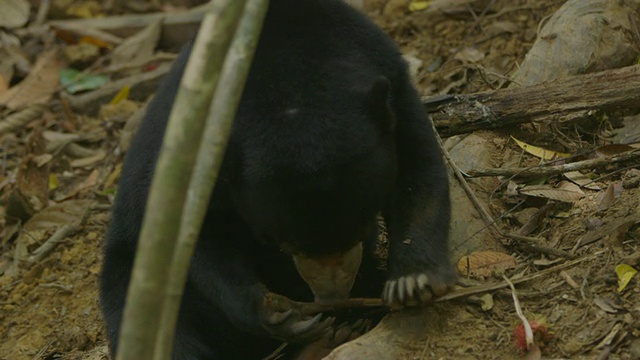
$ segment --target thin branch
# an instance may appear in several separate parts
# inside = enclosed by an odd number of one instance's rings
[[[560,165],[551,165],[553,166],[539,165],[528,168],[498,169],[492,169],[470,170],[465,173],[471,177],[499,176],[527,178],[550,176],[561,174],[568,172],[592,169],[623,162],[640,159],[640,149],[631,151],[608,157],[591,159]]]
[[[513,245],[519,246],[523,246],[530,249],[540,253],[557,257],[569,258],[570,259],[576,257],[569,252],[554,248],[543,245],[542,240],[537,238],[520,235],[519,234],[509,233],[510,234],[505,234],[505,236],[517,241]]]
[[[443,155],[449,164],[463,189],[474,206],[483,219],[487,227],[491,229],[496,237],[501,236],[502,232],[496,224],[496,222],[488,211],[481,203],[467,182],[461,170],[457,166],[446,149],[437,131],[433,122],[429,120],[434,132],[435,136]]]
[[[512,280],[512,284],[518,284],[530,281],[574,266],[582,262],[595,258],[606,251],[603,250],[572,261],[567,262],[535,273],[521,278]],[[486,284],[469,288],[466,288],[449,293],[437,299],[436,302],[440,302],[465,297],[476,294],[483,293],[508,287],[509,286],[505,281],[492,284]]]

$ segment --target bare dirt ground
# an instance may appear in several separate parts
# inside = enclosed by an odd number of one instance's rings
[[[102,240],[122,158],[116,150],[127,115],[141,105],[132,101],[123,116],[114,111],[95,115],[76,112],[62,101],[47,102],[40,116],[11,131],[1,130],[2,166],[0,181],[0,273],[0,359],[107,359],[106,340],[98,305],[97,278],[100,270]],[[584,195],[574,201],[549,204],[549,198],[514,195],[497,179],[474,184],[474,190],[488,200],[484,204],[503,229],[513,233],[529,222],[536,226],[526,236],[544,239],[543,248],[563,251],[557,252],[519,246],[497,240],[484,248],[513,258],[514,265],[505,267],[504,274],[515,280],[564,264],[568,266],[515,286],[525,317],[547,327],[536,334],[543,358],[602,359],[640,359],[640,282],[636,277],[620,292],[616,266],[623,263],[640,269],[640,192],[635,164],[612,165],[586,172],[601,190],[583,189]],[[505,0],[453,2],[444,12],[408,11],[407,1],[365,1],[367,13],[394,37],[405,54],[421,62],[414,78],[422,95],[471,93],[501,87],[512,76],[535,40],[540,22],[563,5],[561,0]],[[425,330],[424,340],[407,348],[407,359],[512,359],[525,357],[517,349],[513,331],[520,324],[510,290],[503,289],[438,304],[433,310],[434,324]],[[477,134],[493,143],[492,160],[497,168],[506,164],[535,165],[540,160],[522,151],[508,136],[513,135],[530,144],[560,152],[582,153],[614,142],[603,135],[619,126],[622,115],[609,114],[597,124],[551,125],[525,125],[494,132],[481,131]],[[30,60],[41,58],[50,46],[51,36],[20,33],[21,46]],[[473,285],[503,280],[495,271],[483,276],[461,276],[462,283]],[[76,1],[75,5],[91,9],[90,16],[111,13],[93,1]],[[62,227],[62,239],[49,251],[40,247]],[[557,184],[562,177],[555,176],[538,179],[538,183]],[[456,263],[462,255],[458,248],[469,238],[456,242]],[[0,111],[0,128],[11,111]],[[110,50],[99,47],[99,57]],[[67,39],[59,34],[55,43]],[[51,17],[62,16],[53,10]],[[7,85],[19,82],[14,77]]]

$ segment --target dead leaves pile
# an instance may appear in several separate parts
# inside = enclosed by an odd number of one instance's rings
[[[98,206],[109,207],[120,170],[122,154],[126,147],[117,142],[127,119],[134,113],[142,113],[142,102],[149,97],[160,79],[167,70],[174,55],[156,52],[162,29],[162,14],[148,17],[147,26],[138,26],[124,31],[124,37],[87,26],[80,26],[75,20],[56,21],[55,16],[92,18],[105,15],[108,11],[95,2],[75,2],[62,14],[56,10],[62,1],[53,1],[48,13],[38,14],[27,0],[0,0],[0,149],[1,153],[0,194],[0,288],[43,259],[57,245],[79,229],[89,213]],[[136,128],[124,131],[127,139]]]
[[[550,288],[565,284],[580,292],[585,301],[590,293],[592,303],[606,313],[620,315],[621,310],[628,311],[638,287],[634,279],[639,267],[640,252],[637,247],[637,241],[640,236],[640,207],[638,183],[638,159],[625,162],[593,162],[602,166],[580,171],[568,171],[555,175],[519,177],[518,170],[510,171],[512,175],[499,178],[503,185],[493,192],[494,201],[501,201],[513,209],[502,215],[515,229],[502,231],[509,239],[501,243],[507,248],[517,249],[513,255],[498,251],[478,251],[462,257],[458,263],[459,273],[467,279],[482,279],[499,278],[509,273],[508,281],[521,279],[534,268],[558,269],[556,279],[546,279],[541,289]],[[512,136],[510,140],[521,150],[518,169],[522,169],[521,163],[533,164],[529,167],[564,166],[588,157],[610,159],[637,153],[638,144],[605,144],[579,156],[555,151],[528,144]],[[521,316],[523,323],[514,328],[514,339],[518,348],[526,352],[526,359],[539,359],[546,342],[552,341],[552,326],[562,326],[546,320],[540,321],[541,314],[532,313],[530,317],[537,319],[529,324],[525,316]],[[585,275],[564,271],[564,260],[592,258],[594,251],[605,252],[611,257],[610,262],[594,280]],[[609,334],[608,341],[597,344],[596,349],[601,352],[610,351],[622,342],[627,333],[620,322],[622,318],[612,317],[606,322],[616,330]],[[489,293],[481,297],[471,299],[485,312],[493,309],[494,301]],[[598,276],[611,279],[611,286],[603,289]],[[571,235],[581,234],[576,242],[568,242]],[[520,306],[515,288],[513,288],[516,309]],[[583,226],[571,219],[586,218]],[[579,352],[577,348],[566,347],[569,352]],[[581,277],[582,281],[575,281],[575,276]],[[537,331],[538,341],[533,340]]]

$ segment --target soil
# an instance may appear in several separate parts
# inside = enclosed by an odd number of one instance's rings
[[[3,156],[0,178],[0,215],[6,215],[0,226],[0,359],[108,359],[106,339],[98,304],[97,279],[101,265],[101,247],[122,155],[115,150],[125,123],[71,112],[67,107],[50,105],[41,118],[0,137]],[[519,303],[526,317],[538,327],[536,342],[545,358],[600,359],[640,359],[640,282],[636,277],[620,293],[615,268],[621,262],[640,269],[639,188],[632,178],[634,163],[622,172],[615,166],[594,171],[600,178],[595,182],[602,191],[582,189],[587,195],[575,202],[558,202],[542,216],[528,236],[543,239],[546,247],[563,250],[571,257],[554,256],[510,242],[498,241],[488,249],[511,256],[518,264],[504,273],[513,280],[577,259],[582,261],[534,280],[516,285]],[[506,86],[535,40],[539,23],[562,5],[562,0],[498,0],[450,2],[446,12],[407,11],[407,1],[365,1],[365,11],[396,40],[405,54],[422,63],[414,78],[422,95],[470,93]],[[435,309],[442,319],[425,331],[425,340],[407,349],[406,359],[488,359],[525,358],[525,353],[517,349],[513,330],[520,324],[510,289],[504,289],[437,304]],[[498,164],[519,162],[529,166],[537,159],[521,152],[508,136],[515,132],[534,145],[562,150],[579,142],[582,149],[606,144],[602,137],[575,137],[576,128],[528,125],[497,132],[481,132],[495,142],[494,156]],[[507,232],[517,231],[549,199],[507,195],[507,187],[476,188],[477,192],[493,196],[484,204]],[[38,129],[85,136],[76,142],[93,153],[94,157],[81,164],[67,152],[44,149],[38,145]],[[12,218],[21,202],[13,197],[22,180],[22,192],[30,194],[31,212],[43,216],[22,229]],[[62,224],[79,223],[43,258],[28,259]],[[38,185],[16,177],[16,169],[27,167],[34,173],[48,167],[49,181]],[[461,284],[474,285],[502,280],[502,273],[477,278],[461,275]],[[44,161],[46,165],[30,167],[33,162]],[[545,179],[546,183],[557,183],[559,178]],[[606,192],[612,200],[602,201]]]

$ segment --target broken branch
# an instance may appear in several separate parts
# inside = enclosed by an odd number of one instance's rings
[[[423,99],[423,103],[427,108],[440,134],[444,137],[481,129],[494,129],[510,125],[536,121],[560,121],[564,122],[587,118],[593,115],[595,110],[608,110],[640,107],[640,64],[623,68],[564,78],[532,86],[497,90],[466,95],[444,96]]]

